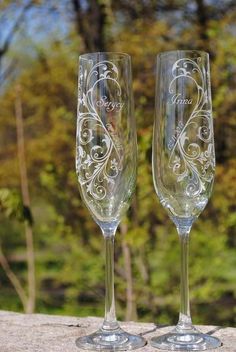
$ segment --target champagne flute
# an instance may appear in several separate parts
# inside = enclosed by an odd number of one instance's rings
[[[156,109],[153,138],[153,175],[155,190],[163,206],[176,226],[179,237],[181,249],[181,282],[180,287],[181,299],[179,321],[175,329],[168,334],[150,339],[152,346],[162,349],[175,350],[204,350],[220,346],[221,342],[216,338],[200,332],[192,324],[189,302],[188,275],[188,257],[189,235],[193,223],[204,209],[212,192],[215,168],[215,158],[210,83],[209,60],[209,55],[201,51],[177,51],[163,52],[157,56],[156,89]]]
[[[117,322],[115,310],[114,285],[114,237],[122,216],[128,208],[135,188],[136,180],[137,148],[135,118],[134,120],[131,68],[131,60],[128,54],[120,53],[113,53],[99,52],[81,55],[79,59],[78,117],[77,122],[76,151],[76,166],[81,196],[92,216],[101,229],[105,243],[105,256],[106,260],[105,279],[106,292],[105,297],[105,317],[101,328],[93,334],[79,338],[76,342],[77,346],[84,349],[113,351],[134,349],[145,345],[145,340],[140,336],[132,335],[122,330]]]

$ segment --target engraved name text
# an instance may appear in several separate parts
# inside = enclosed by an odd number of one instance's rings
[[[112,102],[107,100],[109,99],[105,96],[104,95],[101,99],[96,102],[97,107],[105,107],[106,111],[108,112],[115,111],[113,110],[119,111],[123,108],[124,104],[125,103],[119,102]]]
[[[171,104],[187,105],[191,105],[192,103],[192,99],[182,98],[180,93],[178,94],[176,94],[172,96],[171,100]]]

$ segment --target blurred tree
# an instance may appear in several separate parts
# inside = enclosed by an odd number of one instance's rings
[[[85,1],[79,0],[72,0],[72,3],[75,14],[75,18],[76,26],[78,34],[82,37],[84,45],[84,51],[90,52],[97,51],[106,51],[106,27],[108,23],[108,18],[111,13],[110,6],[110,0],[89,0]]]
[[[136,197],[124,223],[117,235],[116,260],[117,305],[120,318],[137,318],[144,320],[173,323],[177,315],[179,294],[178,247],[178,238],[174,228],[158,201],[153,188],[151,172],[151,146],[155,83],[154,79],[155,57],[158,52],[180,48],[202,48],[211,52],[211,65],[217,159],[218,163],[215,187],[211,202],[193,227],[190,264],[190,277],[193,315],[197,322],[229,325],[234,323],[235,289],[235,248],[236,244],[235,189],[235,100],[235,73],[236,61],[235,24],[236,10],[234,1],[199,1],[195,0],[133,1],[118,0],[114,1],[72,1],[66,11],[58,12],[59,2],[51,11],[56,32],[61,33],[62,39],[48,38],[49,15],[40,17],[40,9],[47,4],[42,1],[34,7],[40,21],[40,28],[45,28],[45,35],[38,45],[25,50],[25,36],[15,47],[8,51],[7,56],[17,49],[31,57],[30,66],[19,72],[15,79],[22,87],[21,99],[24,110],[25,137],[27,160],[34,218],[37,283],[38,290],[37,309],[44,312],[86,315],[102,314],[104,289],[103,280],[102,239],[98,229],[80,200],[74,168],[74,137],[75,131],[77,63],[78,52],[100,50],[123,51],[131,54],[134,74],[133,84],[136,106],[136,118],[138,127],[139,163]],[[19,189],[14,111],[14,98],[13,82],[2,92],[0,108],[0,188]],[[9,221],[3,213],[1,220],[0,234],[5,255],[19,277],[24,281],[26,276],[24,240],[21,227],[13,220]],[[21,309],[1,272],[2,283],[1,290],[7,294],[1,295],[0,306],[5,308]],[[32,43],[38,36],[31,31]]]
[[[29,220],[25,222],[26,249],[27,253],[27,269],[28,275],[27,279],[28,285],[28,291],[27,304],[25,308],[26,313],[33,313],[35,308],[35,264],[33,238],[33,219],[31,209],[30,200],[30,196],[28,182],[28,177],[26,163],[24,134],[23,115],[21,96],[21,91],[20,86],[16,86],[15,111],[17,138],[18,162],[19,166],[21,190],[24,209],[25,214]]]
[[[22,221],[24,218],[24,208],[19,197],[15,192],[11,192],[7,189],[0,189],[0,203],[1,211],[5,213],[7,217],[16,217]],[[24,288],[21,283],[17,276],[10,267],[9,262],[3,251],[2,244],[0,242],[0,263],[5,273],[15,290],[19,297],[24,308],[25,312],[27,312],[28,300],[27,294],[25,292]]]
[[[2,81],[6,80],[12,69],[14,63],[9,64],[2,73],[2,60],[4,55],[6,55],[15,36],[24,18],[26,13],[32,6],[34,1],[31,0],[26,3],[21,3],[21,12],[17,16],[13,16],[14,18],[12,23],[7,22],[8,18],[9,8],[15,6],[19,7],[19,4],[13,4],[12,1],[5,0],[1,2],[0,7],[1,14],[0,23],[2,23],[2,28],[0,31],[1,34],[0,39],[0,86]]]

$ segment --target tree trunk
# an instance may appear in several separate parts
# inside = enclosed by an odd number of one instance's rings
[[[98,0],[88,0],[88,7],[85,9],[83,8],[81,0],[72,0],[72,3],[75,14],[76,25],[77,31],[83,40],[84,46],[84,50],[88,52],[101,51],[106,51],[105,38],[105,29],[107,21],[107,5],[105,3]]]
[[[128,321],[133,321],[137,320],[137,316],[136,299],[133,289],[133,280],[132,273],[131,256],[130,249],[126,241],[125,236],[127,232],[127,225],[125,224],[121,224],[120,226],[120,230],[122,238],[122,250],[124,257],[125,268],[126,284],[126,309],[125,320]]]
[[[19,85],[16,89],[15,110],[16,123],[17,133],[17,141],[18,155],[20,176],[22,197],[25,210],[28,214],[29,218],[25,220],[25,228],[26,242],[27,254],[28,276],[28,297],[26,311],[28,313],[33,313],[35,308],[35,263],[34,252],[33,237],[32,220],[30,208],[30,197],[29,192],[27,171],[26,164],[25,156],[24,135],[22,104],[20,93],[20,89]]]
[[[207,32],[208,30],[208,21],[207,8],[204,2],[204,0],[196,0],[197,10],[196,12],[198,25],[199,27],[199,36],[201,41],[200,45],[200,49],[210,52],[209,37]]]
[[[21,300],[25,313],[27,309],[27,296],[19,280],[15,274],[11,269],[9,265],[8,261],[2,250],[1,244],[0,247],[0,263],[5,273],[15,290]]]

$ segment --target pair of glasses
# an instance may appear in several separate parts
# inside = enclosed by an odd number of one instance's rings
[[[75,342],[79,348],[91,350],[123,351],[142,347],[147,343],[142,336],[130,334],[121,329],[116,319],[114,291],[114,240],[116,231],[122,217],[129,207],[136,183],[137,161],[137,148],[136,127],[133,104],[131,60],[129,55],[121,53],[101,53],[81,54],[79,61],[78,112],[76,143],[76,170],[82,199],[95,221],[101,229],[105,243],[105,317],[101,328],[90,335],[81,337]],[[151,345],[160,349],[173,350],[203,350],[220,346],[221,342],[216,338],[199,332],[192,324],[189,305],[188,282],[188,247],[190,230],[193,223],[203,210],[207,203],[211,193],[214,178],[215,162],[209,67],[209,58],[207,53],[195,51],[173,51],[159,54],[157,58],[156,87],[156,110],[153,138],[153,174],[155,189],[162,204],[177,228],[181,246],[181,300],[179,321],[176,327],[171,333],[150,339]]]

